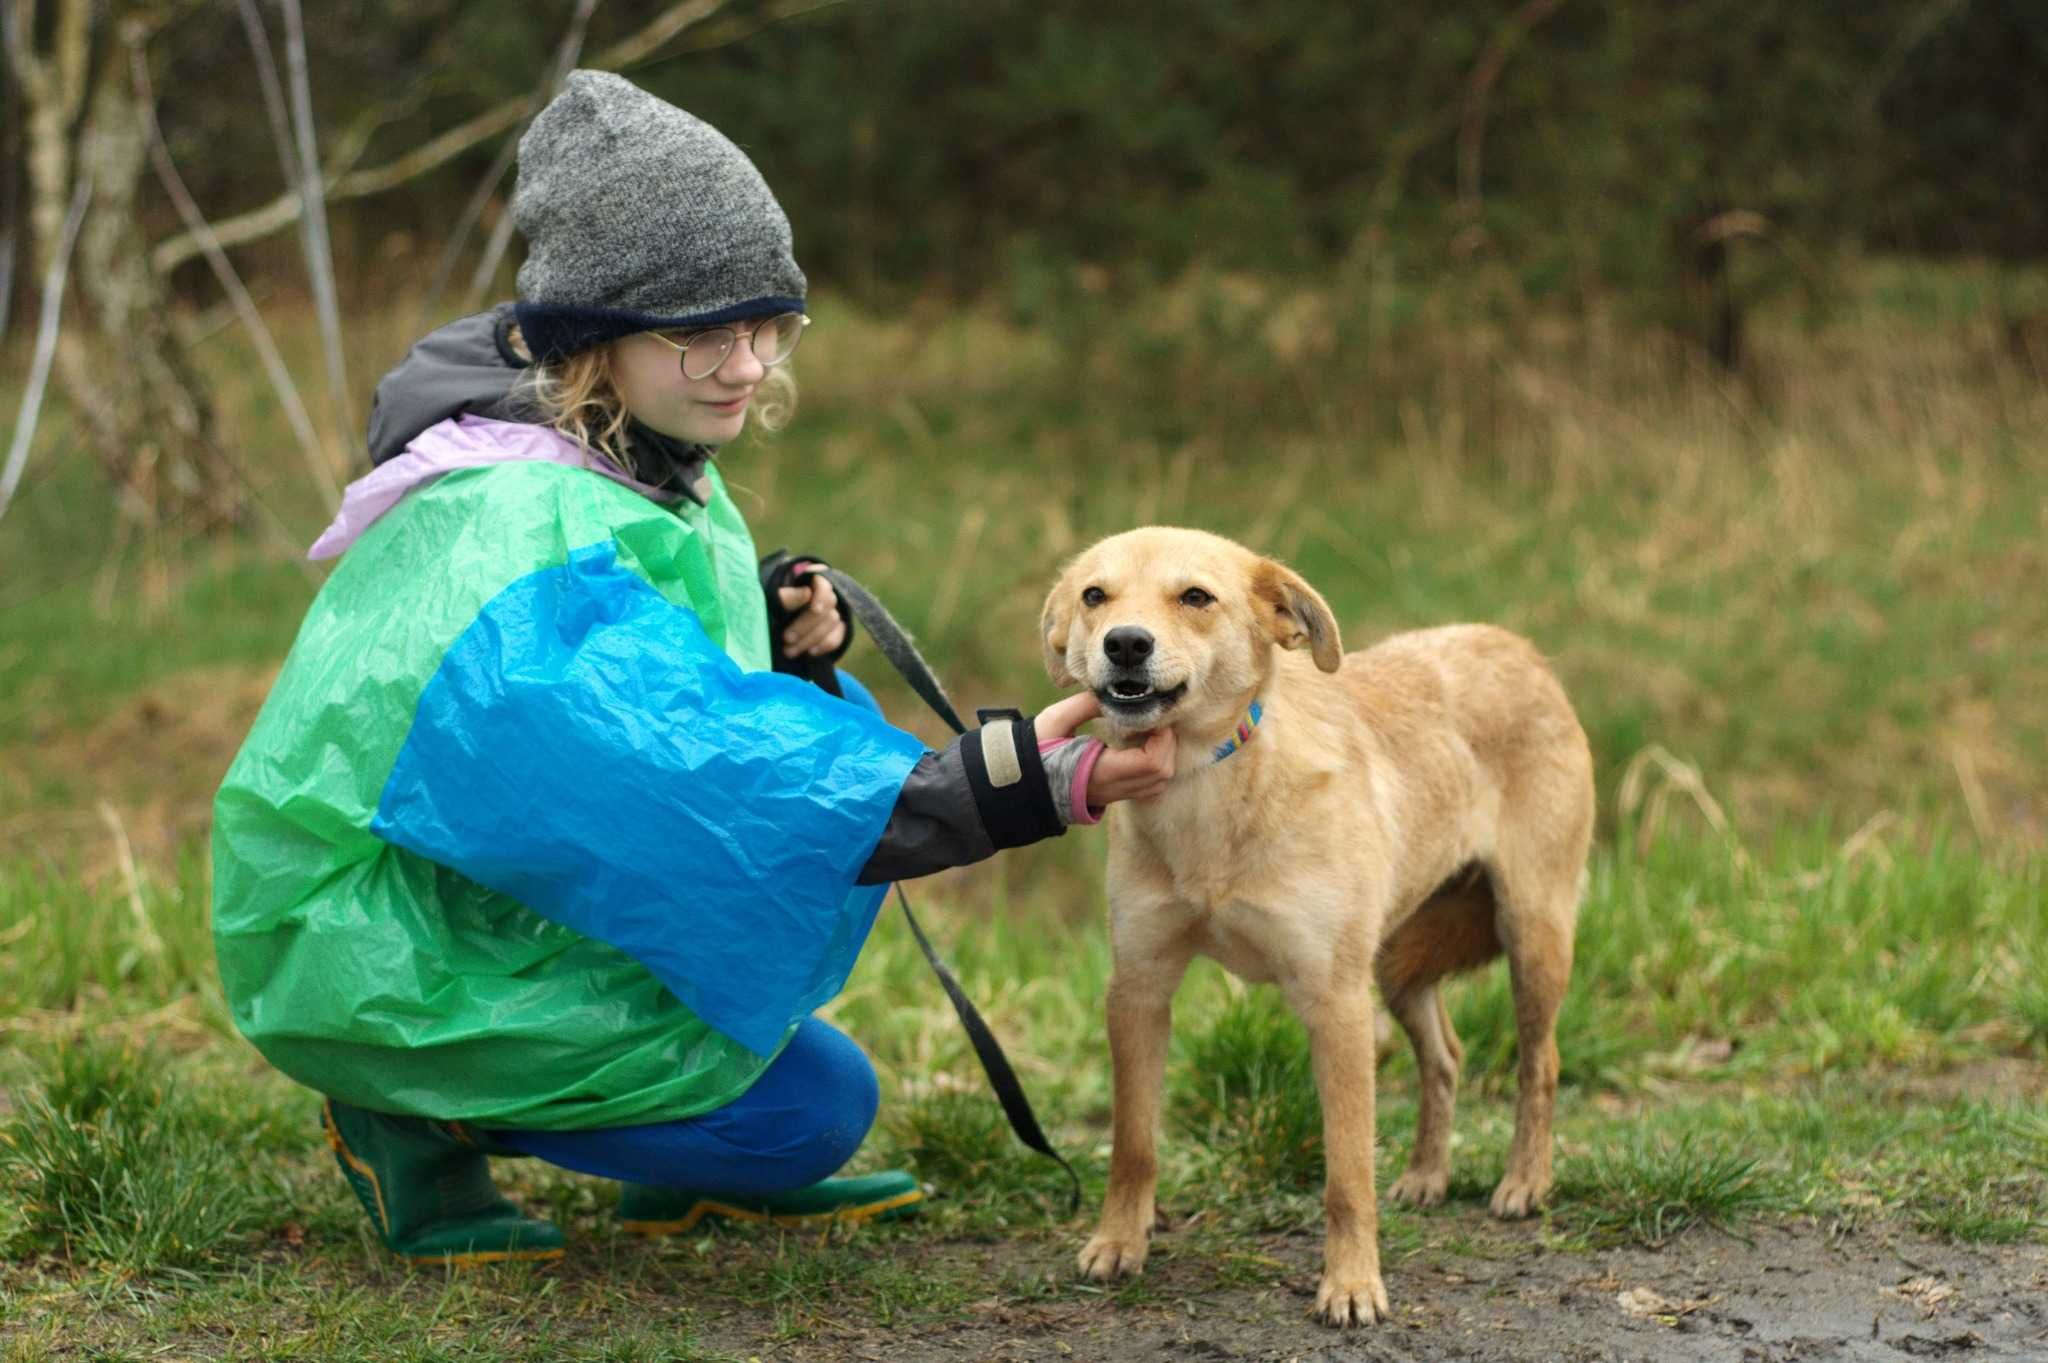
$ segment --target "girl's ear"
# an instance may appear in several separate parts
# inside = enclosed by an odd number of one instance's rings
[[[1316,666],[1326,674],[1339,670],[1343,650],[1338,625],[1327,603],[1301,576],[1275,560],[1263,559],[1253,572],[1253,595],[1261,614],[1261,622],[1275,643],[1285,649],[1309,648]]]
[[[1056,687],[1070,687],[1080,683],[1067,666],[1067,644],[1073,606],[1072,570],[1071,565],[1060,577],[1044,602],[1040,625],[1045,667],[1052,682]]]

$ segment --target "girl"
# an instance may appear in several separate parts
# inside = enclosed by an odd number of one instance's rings
[[[901,1215],[920,1195],[906,1173],[827,1179],[860,1145],[878,1104],[873,1068],[850,1039],[809,1014],[840,990],[890,881],[968,862],[1094,821],[1103,804],[1157,793],[1173,766],[1170,735],[1121,753],[1070,737],[1097,709],[1084,693],[1021,723],[995,722],[935,753],[889,725],[843,673],[851,703],[785,674],[830,665],[850,636],[829,586],[787,553],[761,562],[712,456],[787,395],[786,362],[808,323],[787,220],[751,162],[716,130],[610,74],[576,71],[523,137],[513,213],[529,244],[516,304],[435,331],[380,383],[370,425],[374,471],[354,484],[313,556],[346,555],[319,594],[216,803],[214,925],[223,982],[239,1028],[281,1070],[327,1096],[322,1120],[342,1169],[390,1249],[418,1260],[559,1256],[560,1231],[519,1212],[491,1185],[486,1156],[520,1153],[626,1182],[620,1213],[634,1230],[677,1231],[705,1216]]]

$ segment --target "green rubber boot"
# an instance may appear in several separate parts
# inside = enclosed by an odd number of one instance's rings
[[[756,1222],[788,1227],[895,1220],[919,1214],[924,1194],[915,1178],[906,1172],[893,1170],[869,1175],[828,1179],[797,1191],[758,1198],[739,1198],[636,1184],[623,1184],[619,1215],[624,1230],[647,1236],[680,1234],[708,1221]]]
[[[464,1126],[372,1112],[328,1099],[321,1120],[340,1168],[388,1248],[402,1257],[418,1263],[474,1264],[511,1260],[548,1260],[563,1256],[563,1234],[551,1222],[524,1216],[491,1182],[485,1150],[492,1148]]]

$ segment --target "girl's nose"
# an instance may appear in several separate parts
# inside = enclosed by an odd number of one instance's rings
[[[751,334],[737,337],[733,346],[715,373],[721,382],[730,386],[743,386],[758,383],[765,376],[766,370],[754,353]]]

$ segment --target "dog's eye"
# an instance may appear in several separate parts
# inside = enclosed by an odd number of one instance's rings
[[[1085,589],[1081,595],[1082,604],[1088,607],[1096,607],[1102,605],[1107,599],[1107,595],[1101,588],[1092,586]]]
[[[1191,587],[1182,593],[1179,599],[1182,604],[1194,608],[1201,608],[1212,604],[1216,598],[1210,593],[1199,587]]]

